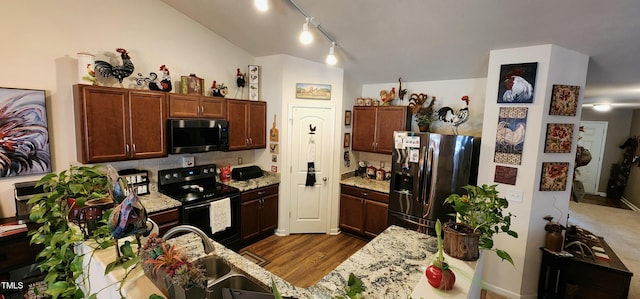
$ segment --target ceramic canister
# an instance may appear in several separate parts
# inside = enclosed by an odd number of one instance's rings
[[[94,66],[95,61],[95,57],[93,54],[85,52],[78,52],[77,55],[78,61],[77,65],[78,73],[78,83],[83,84],[93,84],[94,82],[86,79],[90,77],[89,76],[89,71],[92,71]]]

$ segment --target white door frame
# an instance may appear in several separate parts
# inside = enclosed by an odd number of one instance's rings
[[[339,167],[335,167],[337,159],[341,156],[341,151],[337,150],[340,135],[335,133],[340,126],[335,125],[332,134],[330,147],[332,150],[329,163],[330,167],[327,171],[329,175],[327,183],[327,193],[329,196],[329,201],[326,207],[327,223],[325,231],[328,234],[338,234],[337,221],[334,226],[334,219],[337,219],[336,213],[338,213],[338,199],[336,182],[339,182]],[[298,141],[293,139],[293,110],[296,108],[314,108],[329,109],[334,116],[334,120],[337,124],[336,107],[333,103],[322,104],[312,103],[293,103],[288,105],[286,127],[288,141],[286,148],[287,155],[283,157],[282,163],[285,168],[282,172],[286,172],[286,177],[288,177],[288,181],[284,189],[286,193],[290,193],[293,178],[292,169],[292,159],[293,143]],[[286,204],[287,234],[291,233],[291,214],[292,198],[290,194],[287,194],[287,199]],[[318,181],[323,178],[317,178]]]

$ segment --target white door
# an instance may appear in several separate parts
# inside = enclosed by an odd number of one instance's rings
[[[608,122],[602,121],[581,121],[580,125],[584,127],[584,132],[580,132],[581,139],[577,143],[590,151],[592,158],[589,164],[577,168],[576,179],[583,182],[585,193],[590,194],[597,194],[600,179],[602,164],[602,159],[604,151],[604,146]]]
[[[290,149],[291,157],[291,174],[292,180],[290,194],[290,233],[327,233],[329,228],[329,209],[331,202],[331,191],[330,176],[333,171],[334,129],[334,107],[321,107],[294,106],[290,107],[291,123]],[[306,186],[308,171],[308,159],[313,160],[314,166],[315,183],[311,186]]]

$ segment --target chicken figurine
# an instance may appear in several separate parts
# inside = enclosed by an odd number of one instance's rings
[[[112,76],[119,81],[120,87],[123,87],[122,83],[124,79],[128,77],[132,74],[134,70],[134,66],[127,51],[123,48],[119,48],[115,51],[121,54],[122,64],[123,65],[115,66],[105,61],[95,61],[94,70],[105,78],[108,78]]]
[[[160,68],[161,73],[162,72],[163,76],[159,84],[158,83],[154,81],[149,83],[149,89],[152,90],[160,91],[169,92],[172,90],[172,85],[171,81],[170,72],[166,65],[161,65]]]
[[[92,83],[92,85],[98,85],[97,79],[96,79],[95,75],[95,71],[92,64],[87,64],[86,69],[86,75],[81,78],[84,80]]]
[[[464,101],[466,105],[462,108],[457,111],[450,107],[446,106],[441,108],[437,111],[438,115],[438,119],[447,122],[452,123],[452,128],[453,134],[458,135],[458,126],[468,121],[470,113],[469,112],[469,96],[463,96],[460,101]]]

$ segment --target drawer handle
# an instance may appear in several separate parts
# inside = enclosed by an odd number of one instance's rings
[[[368,196],[368,193],[364,192],[363,191],[362,196]]]
[[[262,195],[266,192],[264,191],[260,191],[256,194],[261,195]]]

